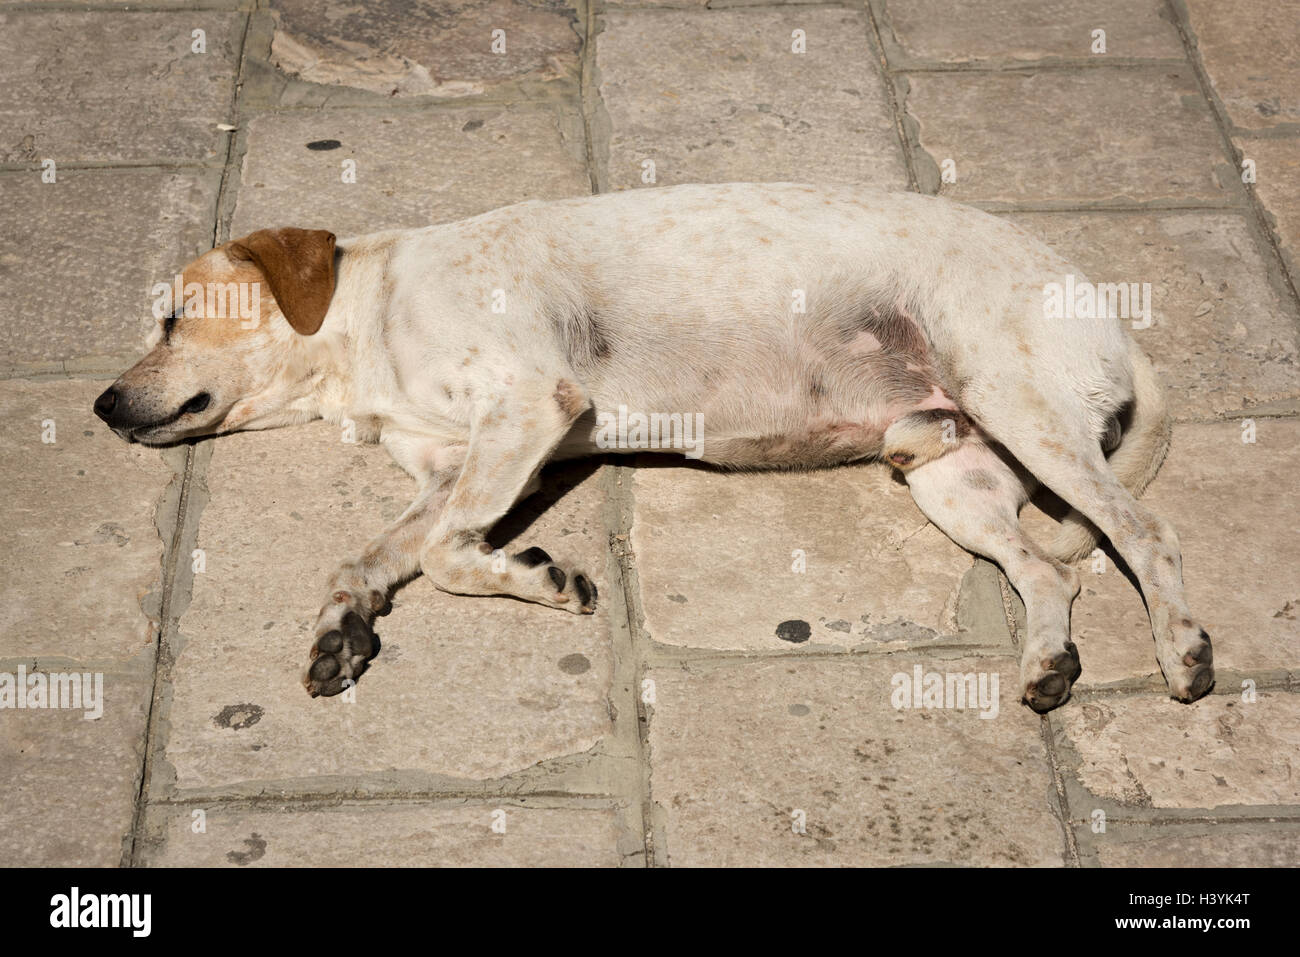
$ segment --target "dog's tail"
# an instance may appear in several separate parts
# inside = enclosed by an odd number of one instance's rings
[[[1139,497],[1155,477],[1166,456],[1171,442],[1172,426],[1162,390],[1149,359],[1130,338],[1129,351],[1133,374],[1134,396],[1131,418],[1116,447],[1108,457],[1108,463],[1117,478],[1135,497]],[[1097,529],[1077,511],[1071,509],[1062,521],[1057,535],[1046,548],[1049,554],[1067,564],[1092,553],[1101,537]]]

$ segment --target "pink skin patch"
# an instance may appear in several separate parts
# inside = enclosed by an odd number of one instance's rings
[[[909,411],[922,411],[935,410],[958,411],[956,404],[937,386],[932,386],[931,394],[919,404]]]

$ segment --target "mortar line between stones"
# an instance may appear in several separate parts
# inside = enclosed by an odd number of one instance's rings
[[[654,806],[651,791],[651,771],[648,738],[650,714],[639,692],[647,664],[639,594],[639,578],[631,542],[634,507],[633,479],[635,472],[633,466],[610,466],[612,481],[608,489],[615,518],[615,529],[610,541],[620,573],[631,651],[633,711],[635,717],[638,781],[637,791],[640,801],[646,868],[656,868],[658,850],[655,838]]]
[[[596,0],[579,0],[583,31],[579,79],[579,105],[584,131],[585,160],[591,193],[595,195],[600,193],[600,188],[594,154],[593,132],[588,101],[588,95],[592,82],[591,71],[593,67],[594,49],[593,44],[594,12],[593,8]]]
[[[1040,719],[1040,736],[1044,745],[1056,795],[1057,815],[1065,840],[1067,857],[1067,866],[1077,868],[1081,866],[1077,836],[1074,831],[1064,779],[1052,737],[1051,718],[1044,714]]]
[[[863,8],[867,16],[869,32],[868,45],[877,58],[880,66],[881,80],[894,122],[895,133],[902,151],[908,183],[909,191],[921,192],[913,156],[908,142],[901,105],[874,10],[870,3],[863,2]]]
[[[146,731],[140,784],[137,794],[128,848],[124,852],[122,866],[139,867],[139,855],[150,799],[156,750],[162,746],[159,729],[161,714],[160,700],[164,682],[170,678],[169,644],[168,637],[174,603],[180,544],[188,523],[191,494],[195,477],[197,452],[194,444],[186,448],[184,465],[171,539],[164,553],[165,565],[153,683],[146,723]],[[243,26],[240,35],[236,79],[230,105],[230,116],[237,117],[245,63],[246,43],[252,16],[251,11],[245,11]],[[227,141],[221,181],[213,207],[213,246],[221,227],[221,208],[228,183],[235,139],[232,135]]]
[[[1184,5],[1174,0],[1165,0],[1165,5],[1179,36],[1203,97],[1207,102],[1226,155],[1232,159],[1234,171],[1240,171],[1240,160],[1244,155],[1239,156],[1231,134],[1232,124],[1215,92],[1199,52]],[[1300,295],[1270,224],[1267,212],[1255,190],[1249,189],[1237,174],[1234,178],[1236,193],[1245,195],[1245,203],[1252,211],[1256,222],[1296,310],[1300,312]]]
[[[154,759],[154,750],[160,714],[158,705],[163,683],[169,672],[166,666],[167,633],[175,585],[177,556],[185,525],[194,466],[195,451],[192,446],[187,448],[171,536],[163,555],[164,566],[161,604],[150,701],[146,718],[146,730],[140,780],[136,796],[128,847],[124,849],[121,867],[138,867],[138,854],[148,806]]]

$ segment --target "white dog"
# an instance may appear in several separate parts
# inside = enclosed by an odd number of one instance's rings
[[[396,586],[422,570],[438,588],[458,594],[504,594],[582,614],[593,610],[598,591],[586,574],[559,567],[538,547],[501,561],[483,537],[534,484],[545,461],[601,452],[620,407],[667,423],[677,413],[704,424],[694,455],[727,468],[799,468],[881,458],[903,471],[919,509],[958,544],[999,564],[1025,602],[1029,632],[1021,663],[1024,699],[1040,711],[1063,702],[1081,669],[1068,625],[1079,578],[1068,564],[1106,535],[1137,577],[1148,605],[1159,664],[1175,698],[1195,700],[1213,685],[1212,646],[1185,606],[1176,532],[1135,500],[1155,474],[1169,445],[1170,425],[1153,369],[1115,317],[1055,319],[1044,308],[1045,289],[1080,271],[1010,222],[937,198],[853,188],[738,184],[687,186],[515,205],[456,223],[373,234],[339,242],[327,231],[264,229],[215,248],[184,268],[185,303],[161,324],[152,351],[95,401],[95,411],[122,436],[154,444],[236,430],[269,428],[319,418],[354,421],[420,483],[419,495],[403,516],[332,577],[304,681],[311,694],[336,694],[359,675],[373,652],[371,621]],[[1017,514],[1039,482],[1072,507],[1055,542],[1043,548],[1023,533]],[[258,324],[213,316],[211,291],[232,292],[247,283],[266,305]]]

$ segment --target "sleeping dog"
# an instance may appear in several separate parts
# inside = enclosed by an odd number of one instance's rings
[[[455,223],[337,240],[322,230],[266,229],[220,245],[184,267],[184,288],[253,289],[260,321],[220,320],[204,313],[204,296],[193,296],[160,321],[150,352],[97,399],[95,413],[124,438],[151,444],[328,418],[381,443],[420,486],[412,506],[330,580],[303,681],[311,695],[334,695],[357,679],[374,651],[371,623],[393,588],[421,571],[441,590],[463,595],[508,595],[575,613],[593,612],[598,588],[581,570],[559,566],[537,546],[510,557],[494,553],[483,537],[535,484],[544,462],[607,451],[602,436],[617,410],[684,411],[706,429],[694,453],[724,469],[805,468],[878,458],[901,471],[921,512],[958,544],[999,564],[1026,605],[1028,633],[1020,665],[1023,699],[1040,712],[1062,703],[1081,669],[1068,624],[1080,580],[1070,564],[1107,536],[1142,586],[1162,671],[1174,698],[1196,700],[1213,685],[1212,645],[1185,605],[1178,539],[1171,525],[1136,501],[1167,453],[1171,425],[1152,367],[1114,315],[1067,319],[1045,307],[1045,290],[1082,274],[1012,223],[936,197],[786,184],[692,185],[511,206]],[[1052,542],[1036,543],[1020,527],[1018,512],[1041,483],[1070,507]]]

